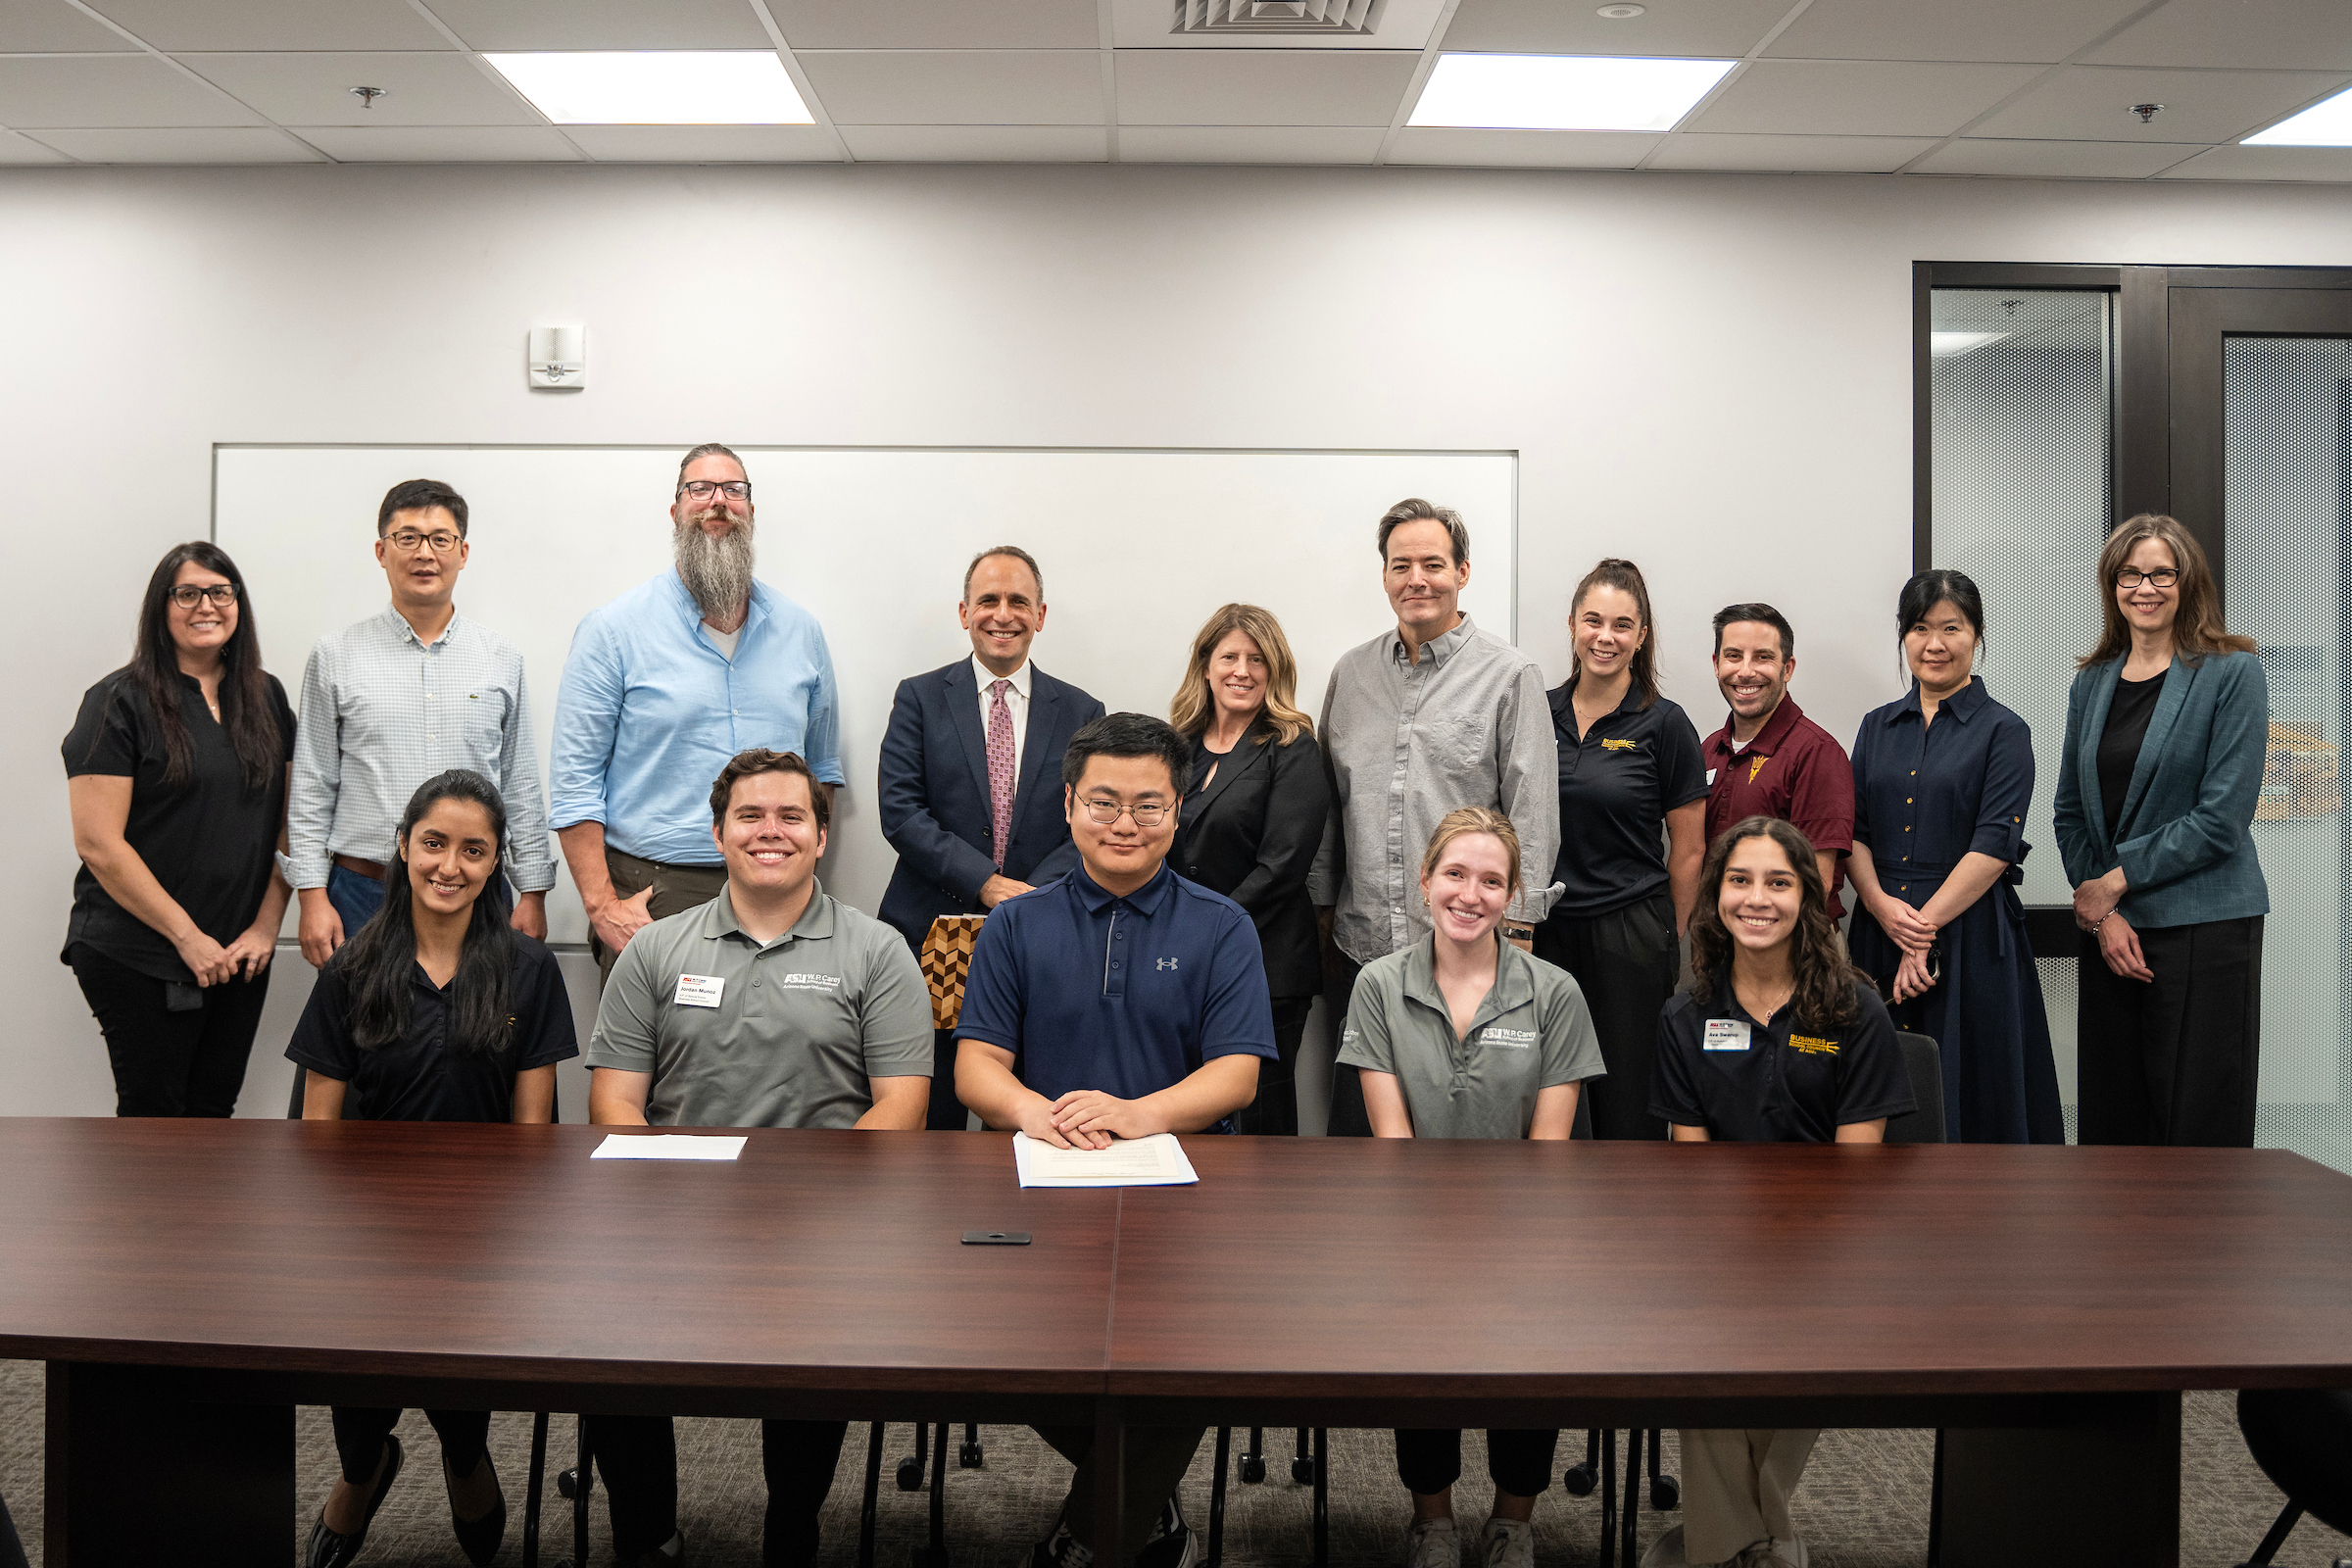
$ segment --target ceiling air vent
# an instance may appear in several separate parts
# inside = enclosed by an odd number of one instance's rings
[[[1175,0],[1172,33],[1203,35],[1254,34],[1369,35],[1377,29],[1385,0]]]

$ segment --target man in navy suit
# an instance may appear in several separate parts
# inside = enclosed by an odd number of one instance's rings
[[[1061,802],[1060,763],[1071,735],[1105,711],[1099,700],[1035,668],[1027,656],[1048,612],[1036,561],[1017,546],[1002,546],[983,552],[968,565],[957,614],[972,643],[972,657],[901,682],[879,759],[878,787],[880,827],[899,858],[878,914],[918,952],[936,916],[979,912],[1072,870],[1078,862]],[[955,1095],[955,1042],[951,1032],[938,1031],[927,1127],[961,1130],[966,1112]]]

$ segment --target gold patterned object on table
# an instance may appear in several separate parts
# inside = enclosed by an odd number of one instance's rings
[[[926,935],[918,958],[932,1001],[934,1027],[943,1030],[956,1028],[959,1015],[972,956],[984,914],[938,915]]]
[[[2314,729],[2302,725],[2274,721],[2270,723],[2264,781],[2255,815],[2257,820],[2278,820],[2332,816],[2341,808],[2342,800],[2337,748],[2325,742]]]

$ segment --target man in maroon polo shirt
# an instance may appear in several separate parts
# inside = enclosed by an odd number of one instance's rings
[[[1785,616],[1769,604],[1731,605],[1714,615],[1715,673],[1730,710],[1726,726],[1707,738],[1701,750],[1709,787],[1704,828],[1709,843],[1732,825],[1753,814],[1787,819],[1814,845],[1835,919],[1845,912],[1838,896],[1842,862],[1852,844],[1854,786],[1849,756],[1829,733],[1806,717],[1787,690],[1794,670],[1793,632]]]

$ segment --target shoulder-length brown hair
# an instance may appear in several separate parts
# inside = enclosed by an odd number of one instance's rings
[[[1626,593],[1635,602],[1643,640],[1629,662],[1632,685],[1641,695],[1640,708],[1646,710],[1654,705],[1660,695],[1650,603],[1643,575],[1632,561],[1619,558],[1604,558],[1578,583],[1571,600],[1572,679],[1582,672],[1573,653],[1574,621],[1586,597],[1594,587],[1610,587]]]
[[[1752,838],[1767,838],[1783,849],[1801,886],[1799,916],[1791,939],[1790,959],[1795,985],[1791,1000],[1796,1020],[1811,1026],[1828,1028],[1852,1022],[1858,1013],[1855,985],[1867,977],[1851,962],[1842,940],[1829,914],[1827,894],[1813,847],[1801,832],[1786,821],[1756,814],[1734,825],[1714,841],[1703,863],[1696,902],[1690,922],[1694,996],[1702,1004],[1712,1003],[1715,984],[1730,985],[1732,941],[1720,915],[1720,895],[1728,861],[1736,846]]]
[[[2128,654],[2132,646],[2130,630],[2116,599],[2116,577],[2137,544],[2153,538],[2169,547],[2179,572],[2179,608],[2173,631],[2176,652],[2192,665],[2213,653],[2256,653],[2256,640],[2227,630],[2208,560],[2192,533],[2168,514],[2140,514],[2120,524],[2110,535],[2099,557],[2098,577],[2103,612],[2102,634],[2094,650],[2078,661],[2079,667],[2106,662]]]
[[[1207,685],[1208,661],[1216,646],[1232,631],[1243,631],[1256,644],[1267,664],[1267,678],[1259,721],[1279,744],[1288,745],[1312,731],[1312,719],[1295,706],[1298,663],[1274,614],[1254,605],[1233,603],[1220,607],[1206,621],[1195,639],[1183,680],[1170,705],[1169,723],[1188,739],[1198,739],[1206,729],[1213,711]],[[1260,744],[1270,737],[1260,732]]]

